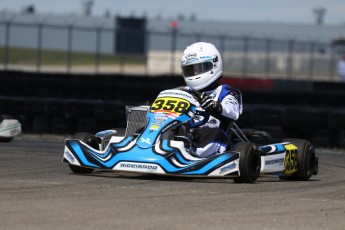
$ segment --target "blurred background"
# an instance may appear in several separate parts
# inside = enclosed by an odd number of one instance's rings
[[[175,87],[183,84],[180,67],[181,54],[187,45],[199,41],[211,42],[220,50],[225,68],[223,82],[239,87],[243,92],[246,106],[244,115],[239,121],[243,127],[258,126],[271,132],[279,139],[288,135],[313,139],[325,146],[339,146],[345,144],[345,126],[342,122],[345,102],[344,87],[340,69],[345,48],[345,2],[341,0],[290,1],[272,0],[253,1],[249,0],[222,0],[214,2],[199,0],[179,0],[164,2],[156,0],[129,0],[125,1],[109,0],[52,1],[42,0],[2,0],[0,8],[0,113],[10,113],[21,121],[25,132],[44,133],[72,133],[78,131],[97,131],[104,128],[125,126],[125,104],[137,105],[151,102],[160,90]]]
[[[165,74],[179,74],[181,52],[188,45],[197,41],[207,41],[215,44],[222,54],[224,61],[225,75],[239,77],[305,79],[338,81],[337,62],[344,49],[342,45],[345,30],[344,3],[340,0],[316,1],[305,3],[298,1],[282,1],[266,0],[259,3],[248,0],[244,1],[218,1],[214,3],[194,0],[186,2],[181,0],[162,4],[158,0],[140,1],[129,0],[124,3],[119,1],[93,0],[67,1],[63,0],[58,2],[41,0],[21,1],[5,1],[0,5],[0,60],[1,68],[7,70],[21,70],[78,73],[82,72],[107,73],[129,73],[150,75]]]

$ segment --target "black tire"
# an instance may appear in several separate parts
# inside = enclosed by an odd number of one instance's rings
[[[237,183],[253,183],[256,181],[260,174],[261,162],[261,158],[259,154],[257,154],[257,149],[255,145],[255,144],[247,142],[238,142],[240,143],[236,143],[232,151],[235,151],[240,152],[239,166],[240,172],[240,176],[233,179]]]
[[[283,142],[290,142],[298,148],[297,153],[297,168],[298,168],[297,172],[296,172],[289,176],[280,176],[280,179],[287,180],[297,180],[306,181],[310,179],[313,174],[316,174],[317,169],[317,160],[315,155],[315,151],[314,146],[308,141],[309,140],[288,138],[283,140]]]
[[[99,146],[97,141],[92,134],[85,132],[80,132],[75,134],[70,138],[72,139],[76,139],[82,141],[92,147],[92,148],[99,149]],[[94,169],[82,167],[80,166],[69,164],[69,168],[75,173],[91,173],[95,170]]]

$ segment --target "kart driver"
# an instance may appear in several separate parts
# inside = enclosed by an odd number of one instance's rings
[[[182,73],[185,81],[188,86],[202,93],[199,109],[210,113],[210,118],[206,124],[197,128],[191,129],[193,147],[195,147],[196,154],[201,157],[206,157],[226,151],[231,145],[231,141],[225,131],[230,122],[237,120],[242,112],[242,96],[240,91],[228,85],[220,85],[219,81],[223,73],[222,59],[219,52],[213,44],[202,42],[197,42],[187,47],[183,53],[181,63]]]

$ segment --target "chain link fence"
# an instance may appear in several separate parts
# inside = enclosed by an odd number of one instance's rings
[[[199,41],[212,42],[220,51],[223,58],[225,76],[240,77],[271,78],[316,80],[337,81],[336,67],[338,55],[334,47],[330,44],[311,41],[299,41],[292,39],[257,38],[248,36],[228,36],[220,34],[192,33],[184,33],[175,28],[171,28],[167,31],[158,31],[151,29],[140,31],[133,29],[119,28],[112,25],[77,25],[73,23],[61,24],[47,23],[43,21],[31,22],[20,22],[9,19],[0,19],[0,68],[4,70],[23,70],[43,72],[89,73],[96,74],[105,73],[128,74],[138,74],[147,76],[164,75],[180,75],[180,60],[182,52],[189,44]],[[134,45],[130,39],[119,39],[119,34],[128,38],[140,37],[144,39],[143,52],[139,53],[126,51],[117,47],[130,47]]]

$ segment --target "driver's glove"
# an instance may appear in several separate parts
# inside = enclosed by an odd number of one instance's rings
[[[222,107],[220,103],[213,100],[213,98],[208,95],[204,92],[203,94],[202,92],[200,104],[203,109],[208,112],[213,116],[217,117],[217,116],[221,115],[222,111]]]

